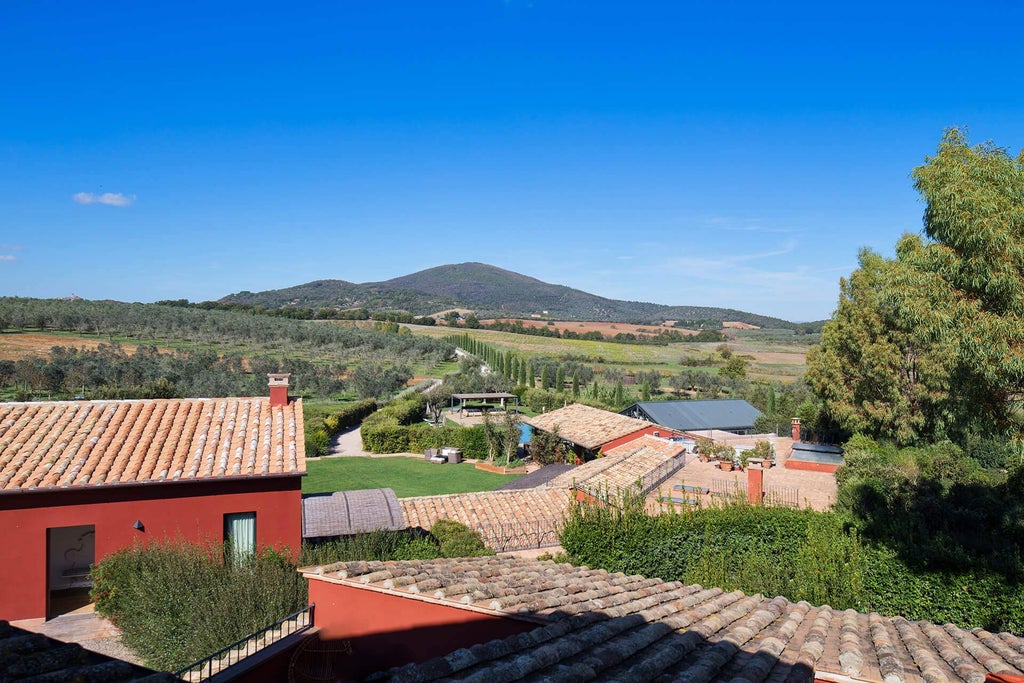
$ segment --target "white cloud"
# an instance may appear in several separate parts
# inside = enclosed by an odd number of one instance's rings
[[[17,260],[16,256],[9,254],[0,254],[0,262],[11,262]]]
[[[77,192],[72,197],[75,202],[85,205],[94,204],[101,204],[122,207],[126,207],[131,205],[135,199],[135,195],[127,196],[121,193],[110,193],[96,194],[89,192]]]

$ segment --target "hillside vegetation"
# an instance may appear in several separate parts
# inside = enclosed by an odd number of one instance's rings
[[[688,321],[692,323],[738,321],[761,327],[793,328],[794,324],[788,321],[732,309],[697,306],[670,306],[650,303],[609,299],[561,285],[552,284],[530,277],[482,263],[464,263],[440,266],[381,282],[356,284],[341,280],[321,280],[283,289],[255,293],[244,291],[221,298],[221,302],[263,306],[273,308],[285,306],[313,308],[328,307],[386,310],[400,309],[416,315],[425,315],[452,308],[472,309],[481,317],[525,317],[546,312],[546,316],[560,319],[649,323],[670,320]]]
[[[320,322],[293,320],[226,311],[213,311],[151,304],[50,300],[0,297],[0,331],[11,337],[23,329],[66,334],[64,343],[30,354],[19,351],[16,359],[0,360],[0,388],[16,382],[22,399],[43,391],[54,397],[125,398],[261,394],[265,389],[265,372],[294,372],[293,390],[307,395],[330,396],[340,391],[343,376],[359,396],[383,395],[404,384],[411,375],[409,365],[432,366],[451,356],[454,348],[441,340],[412,335],[361,329]],[[77,349],[75,334],[105,343]],[[392,378],[394,386],[381,386],[380,378]],[[130,351],[116,343],[131,340]]]

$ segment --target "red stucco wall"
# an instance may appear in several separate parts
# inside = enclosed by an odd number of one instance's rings
[[[652,423],[651,425],[637,431],[604,444],[600,448],[601,451],[606,451],[634,440],[644,435],[654,435],[654,432],[658,432],[661,438],[666,438],[672,436],[682,436],[682,433]]]
[[[839,466],[830,464],[805,461],[801,461],[787,460],[784,465],[786,469],[790,469],[819,472],[834,473],[838,470]]]
[[[323,640],[349,640],[352,646],[351,677],[362,678],[371,673],[410,662],[421,662],[447,654],[457,649],[525,632],[538,627],[535,623],[481,613],[311,578],[309,582],[309,600],[315,604],[315,623]]]
[[[97,561],[112,552],[138,541],[146,542],[167,537],[198,541],[208,539],[223,542],[223,516],[227,513],[255,511],[257,543],[262,546],[287,546],[297,555],[301,546],[301,500],[300,477],[288,477],[195,483],[159,484],[88,489],[84,488],[0,496],[0,619],[10,620],[43,617],[46,613],[47,528],[95,524],[95,557]],[[137,519],[145,525],[144,532],[132,528]]]

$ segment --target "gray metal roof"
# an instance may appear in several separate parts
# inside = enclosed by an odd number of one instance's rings
[[[647,401],[635,403],[621,412],[621,414],[647,420],[666,427],[682,431],[717,429],[724,430],[751,429],[761,412],[745,400],[738,399]]]
[[[368,532],[380,529],[397,530],[406,528],[404,516],[396,495],[392,489],[384,488],[308,495],[303,497],[303,538],[317,538],[349,535]]]

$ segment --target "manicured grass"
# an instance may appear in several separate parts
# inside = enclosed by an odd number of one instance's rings
[[[421,459],[402,457],[380,458],[358,457],[343,457],[307,461],[308,474],[303,480],[302,493],[314,493],[379,488],[392,488],[399,498],[417,496],[494,490],[499,486],[522,475],[499,475],[475,469],[473,463],[447,464],[434,464]]]

